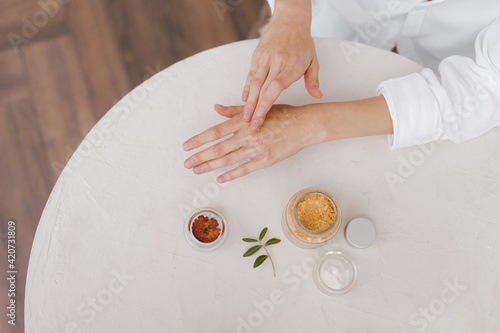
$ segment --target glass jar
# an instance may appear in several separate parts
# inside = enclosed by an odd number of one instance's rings
[[[184,226],[184,234],[189,244],[198,250],[203,251],[213,251],[222,245],[226,241],[228,230],[228,226],[224,218],[221,213],[212,208],[204,207],[205,208],[200,208],[190,213],[187,217]],[[206,220],[214,219],[217,223],[214,229],[218,229],[218,234],[216,238],[203,242],[196,238],[194,227],[195,222],[201,217]]]
[[[336,201],[329,193],[323,190],[315,188],[307,188],[296,193],[289,201],[284,210],[282,217],[282,226],[285,236],[295,245],[300,247],[309,249],[316,248],[324,244],[336,234],[341,224],[341,213],[339,204]],[[309,195],[314,195],[314,194],[323,196],[332,204],[335,215],[333,221],[326,229],[319,231],[314,231],[307,228],[301,222],[298,217],[298,210],[300,202]]]
[[[338,295],[343,294],[352,289],[356,282],[357,278],[357,271],[356,266],[349,256],[339,251],[329,251],[320,257],[314,266],[313,275],[313,279],[319,290],[328,295]]]

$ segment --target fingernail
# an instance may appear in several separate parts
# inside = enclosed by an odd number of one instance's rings
[[[242,95],[242,99],[245,103],[248,96],[248,91],[244,91]]]
[[[225,176],[222,176],[218,177],[217,181],[220,183],[224,183],[226,181],[226,177]]]
[[[225,109],[225,106],[224,106],[220,104],[215,104],[215,107],[219,109]]]
[[[185,142],[183,145],[183,149],[185,150],[189,150],[192,149],[192,143],[188,141],[189,142]]]
[[[263,106],[259,106],[256,111],[256,115],[257,117],[261,117],[263,116],[265,112],[265,108]]]
[[[245,120],[249,120],[251,118],[252,114],[252,110],[248,109],[245,109],[243,115],[243,119]]]
[[[188,159],[185,163],[186,164],[184,164],[186,168],[190,168],[194,166],[194,162],[193,161]]]
[[[205,168],[201,165],[197,166],[192,170],[196,173],[202,173],[204,169]]]
[[[251,126],[251,129],[255,130],[257,129],[259,125],[259,121],[257,120],[253,120],[251,123],[250,128]]]
[[[321,92],[321,90],[319,86],[317,85],[315,85],[315,88]]]

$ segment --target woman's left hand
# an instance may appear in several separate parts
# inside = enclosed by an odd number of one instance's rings
[[[200,174],[232,165],[245,160],[249,161],[221,175],[216,179],[220,183],[227,182],[248,174],[256,170],[273,165],[293,155],[306,146],[321,142],[321,122],[317,121],[318,117],[311,106],[294,107],[287,105],[276,105],[272,107],[265,122],[258,132],[253,132],[242,118],[243,106],[234,106],[226,107],[217,104],[214,109],[220,114],[230,119],[203,132],[191,138],[184,143],[183,148],[187,151],[194,149],[232,134],[226,139],[189,157],[184,164],[186,168],[193,168],[194,173]]]

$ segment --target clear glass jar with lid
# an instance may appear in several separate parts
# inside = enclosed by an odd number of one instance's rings
[[[340,227],[341,223],[341,213],[340,206],[330,193],[321,189],[315,188],[308,188],[298,192],[292,196],[285,208],[282,217],[282,227],[286,237],[295,245],[304,248],[316,248],[324,244],[336,234]]]

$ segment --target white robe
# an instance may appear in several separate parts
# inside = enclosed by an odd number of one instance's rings
[[[398,53],[427,67],[422,72],[382,82],[377,90],[378,94],[383,94],[387,101],[393,122],[394,134],[388,137],[392,149],[444,139],[460,142],[476,137],[500,125],[500,0],[437,0],[432,1],[406,0],[312,0],[313,16],[311,27],[311,36],[346,39],[389,50],[397,46]],[[274,11],[274,0],[268,1]]]

